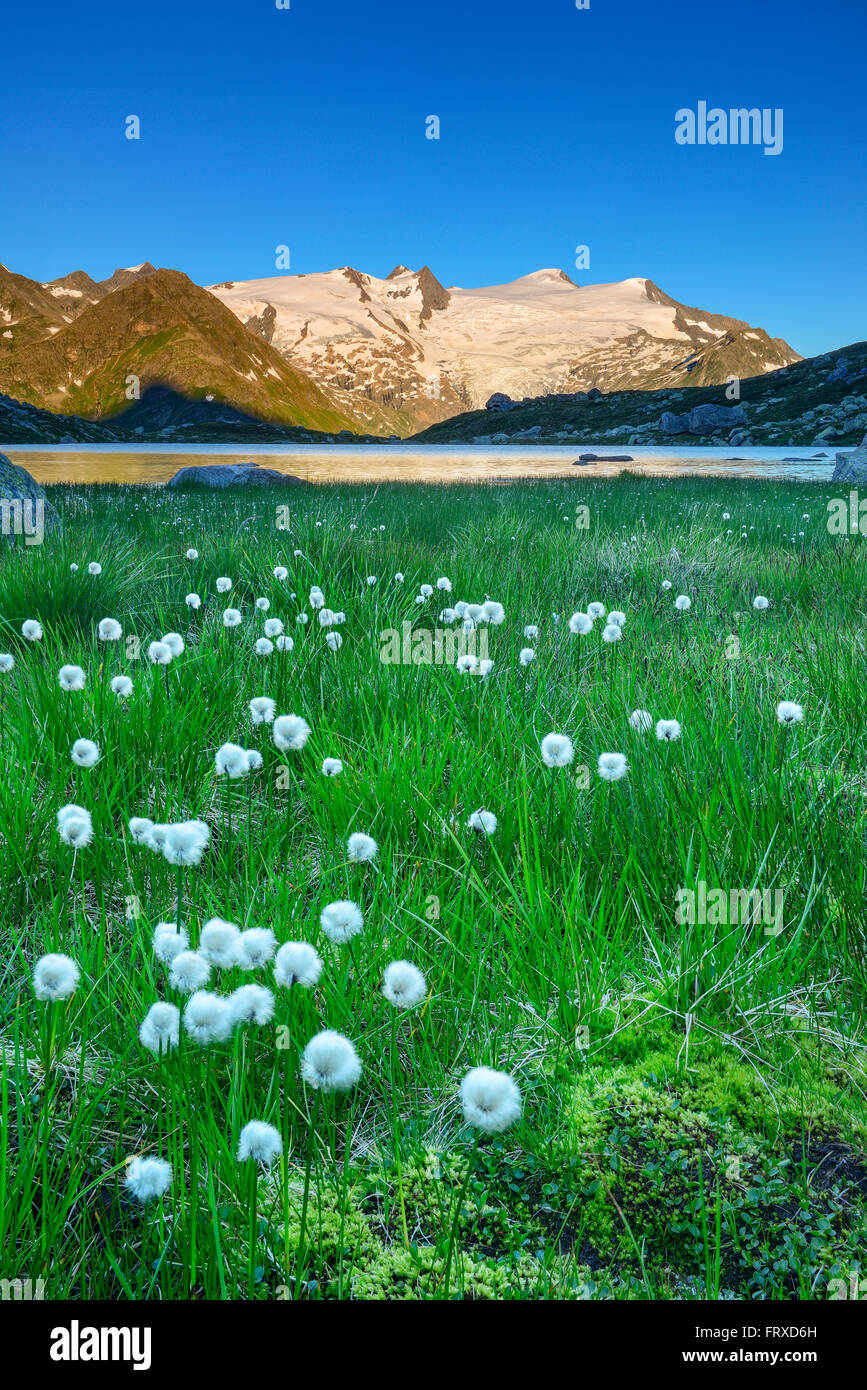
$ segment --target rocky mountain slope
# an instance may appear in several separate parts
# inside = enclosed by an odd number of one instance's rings
[[[417,443],[539,444],[682,445],[689,444],[829,447],[859,443],[867,426],[867,343],[862,342],[758,376],[739,380],[740,399],[730,400],[722,385],[673,390],[562,393],[514,400],[504,396],[491,398],[488,409],[470,412],[431,427],[416,436]]]
[[[507,284],[471,289],[444,287],[426,266],[416,273],[398,265],[384,281],[347,267],[321,274],[289,275],[210,286],[212,293],[285,358],[324,385],[366,395],[409,419],[414,427],[453,416],[462,408],[479,408],[494,391],[525,396],[599,388],[604,392],[721,383],[730,375],[754,376],[800,360],[787,344],[742,321],[681,305],[647,279],[629,279],[617,284],[578,286],[560,270],[544,269]]]
[[[177,271],[139,267],[128,282],[109,291],[72,275],[56,286],[39,286],[15,276],[0,289],[0,300],[16,323],[12,339],[0,353],[0,391],[24,403],[90,419],[109,418],[128,407],[132,398],[154,385],[166,385],[193,401],[216,401],[270,424],[337,430],[359,426],[358,414],[286,361],[266,342],[252,334],[214,297]],[[385,430],[386,413],[371,404],[368,414],[373,431]]]

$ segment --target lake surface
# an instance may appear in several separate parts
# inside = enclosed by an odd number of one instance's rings
[[[834,451],[817,458],[818,448],[748,448],[687,446],[647,448],[584,444],[566,447],[387,445],[342,446],[324,445],[275,445],[243,449],[235,445],[179,445],[175,444],[6,446],[0,443],[0,449],[41,483],[165,483],[184,465],[224,462],[252,461],[311,482],[464,482],[573,477],[614,476],[625,469],[646,476],[698,475],[811,481],[830,480],[834,465]],[[578,453],[631,454],[633,462],[627,464],[602,462],[575,468]]]

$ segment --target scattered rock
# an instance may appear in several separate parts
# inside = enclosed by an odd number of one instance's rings
[[[599,462],[629,462],[634,461],[633,457],[629,455],[623,455],[601,456],[594,453],[584,453],[575,461],[573,466],[577,466],[587,464]]]
[[[24,544],[40,544],[44,533],[60,528],[60,518],[54,507],[47,501],[44,490],[25,469],[16,465],[5,455],[0,453],[0,523],[3,538],[12,546],[19,536]]]
[[[188,486],[201,486],[213,488],[279,486],[303,485],[305,481],[293,475],[284,474],[272,469],[261,467],[252,462],[239,464],[187,466],[180,469],[169,481],[167,487],[182,488]]]
[[[487,401],[485,405],[485,409],[491,411],[508,411],[514,408],[517,403],[511,397],[504,393],[498,392],[494,392]]]
[[[832,481],[837,482],[853,483],[857,485],[867,484],[867,442],[861,446],[851,451],[837,453]]]

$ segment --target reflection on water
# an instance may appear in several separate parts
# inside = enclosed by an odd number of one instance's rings
[[[816,448],[712,448],[699,446],[643,448],[606,445],[546,448],[399,445],[391,446],[354,446],[285,445],[243,450],[231,445],[139,445],[127,446],[60,445],[20,447],[0,445],[0,449],[41,483],[166,483],[180,467],[195,464],[252,461],[311,482],[471,482],[563,477],[614,476],[625,469],[644,476],[690,474],[810,481],[831,479],[834,454],[818,457]],[[630,454],[633,461],[627,464],[602,462],[576,468],[573,463],[579,453]]]

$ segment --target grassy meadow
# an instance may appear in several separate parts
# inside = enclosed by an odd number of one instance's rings
[[[48,488],[64,525],[40,546],[0,546],[0,649],[15,661],[0,677],[0,1206],[2,1279],[43,1280],[46,1299],[828,1299],[867,1275],[865,832],[867,828],[867,545],[826,530],[831,485],[624,478],[489,486],[333,486],[226,497],[139,487]],[[181,923],[193,950],[212,917],[315,947],[323,966],[313,986],[276,984],[272,968],[213,967],[205,989],[225,998],[251,983],[273,991],[273,1011],[203,1044],[181,1023],[177,1045],[162,1053],[143,1046],[138,1030],[155,1001],[188,1007],[152,943],[158,923]],[[493,665],[487,675],[379,659],[385,629],[461,629],[440,611],[489,599],[504,605],[505,621],[480,624]],[[477,1066],[508,1073],[521,1092],[521,1117],[493,1134],[467,1124],[460,1083]],[[325,1028],[351,1039],[362,1073],[345,1091],[320,1091],[300,1074],[305,1044]],[[129,832],[132,819],[206,822],[210,838],[198,864],[178,866]],[[265,695],[312,730],[300,751],[275,748],[270,722],[252,723],[249,701]],[[34,996],[33,968],[49,952],[71,957],[80,972],[74,992],[53,1002]],[[425,975],[422,1002],[400,1010],[382,994],[385,969],[406,960]],[[570,632],[569,617],[596,602],[625,614],[620,641]],[[241,1132],[253,1120],[275,1127],[283,1149],[271,1163],[237,1158]],[[364,930],[335,945],[319,924],[324,907],[348,899],[360,908]],[[146,1156],[172,1165],[169,1191],[142,1201],[128,1165]],[[93,839],[76,848],[58,833],[57,811],[72,803],[90,813]],[[227,741],[262,755],[246,777],[218,775],[214,757]],[[774,905],[774,918],[732,920],[731,895],[758,890]],[[572,761],[546,767],[539,745],[553,731],[573,741]],[[276,617],[295,646],[260,655],[253,644]],[[148,660],[148,646],[178,632],[186,648],[163,667]],[[346,622],[324,629],[307,597],[313,584]],[[346,844],[359,831],[377,842],[372,861],[352,861]],[[625,755],[627,774],[609,782],[597,770],[603,752]],[[81,737],[100,746],[95,766],[76,766],[70,748]],[[682,889],[718,907],[681,922]],[[62,665],[84,668],[84,689],[61,690]],[[96,624],[111,617],[123,627],[120,641],[99,641]],[[467,825],[480,808],[497,817],[492,834]],[[802,722],[780,723],[779,701],[801,705]],[[656,721],[679,721],[680,738],[658,739]],[[133,681],[128,698],[110,689],[118,674]],[[648,711],[651,728],[631,727],[632,711]],[[27,619],[41,624],[41,640],[21,636]],[[415,601],[443,575],[453,586]]]

